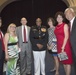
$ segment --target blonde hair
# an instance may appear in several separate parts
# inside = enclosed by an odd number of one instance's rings
[[[67,11],[70,11],[75,14],[75,10],[74,12],[73,8],[69,7],[70,8],[67,8],[64,12],[65,15]]]
[[[10,33],[11,30],[10,29],[11,25],[12,26],[16,27],[16,24],[12,23],[10,24],[9,25],[7,29],[7,33]],[[15,31],[15,33],[16,33],[16,32]]]

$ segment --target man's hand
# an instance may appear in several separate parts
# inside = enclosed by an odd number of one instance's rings
[[[43,45],[41,44],[37,44],[37,47],[40,49],[44,48],[43,47]]]

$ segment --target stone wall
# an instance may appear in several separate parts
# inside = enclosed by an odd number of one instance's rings
[[[62,0],[67,6],[73,8],[76,14],[76,0]]]
[[[73,8],[76,14],[76,0],[67,0],[69,4],[69,7]]]
[[[17,1],[15,0],[0,0],[0,13],[4,7],[10,3],[14,1]]]
[[[0,0],[0,7],[2,5],[7,1],[9,0]]]
[[[76,0],[62,0],[68,7],[72,7],[75,11],[76,14]],[[15,0],[0,0],[0,13],[4,7],[10,3],[14,1],[17,1]]]

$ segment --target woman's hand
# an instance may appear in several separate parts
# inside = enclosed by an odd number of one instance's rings
[[[21,48],[20,47],[18,52],[21,52]]]
[[[9,59],[9,55],[6,55],[5,58],[7,62]]]
[[[50,51],[52,47],[47,44],[48,51],[49,49]]]
[[[61,50],[61,52],[64,52],[64,47],[62,47]]]

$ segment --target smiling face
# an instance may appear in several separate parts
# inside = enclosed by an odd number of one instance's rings
[[[11,27],[10,25],[10,30],[13,32],[15,32],[16,28],[16,26],[12,25]]]
[[[42,22],[40,18],[37,18],[36,20],[36,24],[37,26],[41,26]]]
[[[15,32],[16,30],[16,25],[12,23],[13,24],[10,24],[8,28],[8,32]]]
[[[26,18],[22,18],[21,20],[21,24],[24,25],[28,24],[27,23],[27,19]]]
[[[72,10],[67,10],[65,13],[65,15],[67,19],[67,20],[71,21],[72,20],[74,16],[74,12],[70,11]]]
[[[63,17],[60,15],[58,15],[56,20],[57,20],[58,23],[62,23],[63,21]]]
[[[53,21],[50,19],[49,18],[48,24],[51,28],[53,25]]]
[[[64,22],[65,21],[65,17],[63,12],[57,12],[55,15],[56,20],[58,24],[60,24]]]

